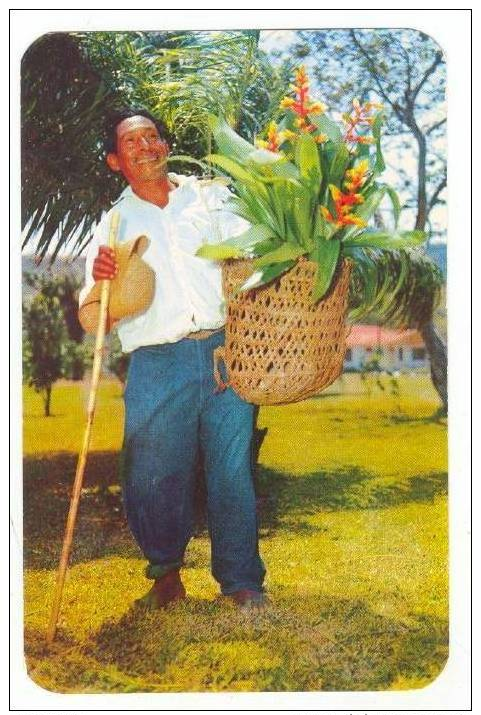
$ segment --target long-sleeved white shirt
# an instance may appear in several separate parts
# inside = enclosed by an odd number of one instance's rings
[[[80,305],[94,284],[92,273],[93,263],[100,245],[107,244],[112,210],[119,211],[120,219],[118,242],[126,242],[145,234],[151,241],[142,258],[155,271],[155,290],[153,300],[149,308],[139,315],[121,320],[116,326],[123,351],[130,352],[142,346],[175,342],[198,330],[219,328],[225,324],[225,310],[222,293],[221,270],[219,263],[194,255],[202,243],[215,243],[240,234],[249,227],[249,223],[229,210],[224,204],[231,194],[227,187],[219,183],[202,181],[195,177],[170,174],[170,178],[178,185],[169,195],[169,202],[164,209],[136,196],[129,186],[124,190],[118,202],[102,218],[95,231],[86,255],[86,282],[80,294]]]

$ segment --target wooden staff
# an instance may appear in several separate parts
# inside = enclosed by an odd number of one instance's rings
[[[57,576],[54,598],[47,634],[47,641],[50,645],[55,638],[65,579],[70,553],[88,453],[95,410],[97,392],[101,368],[108,313],[108,308],[111,280],[102,280],[99,317],[95,346],[87,413],[87,420],[82,447],[79,455],[70,504]],[[111,219],[108,244],[110,248],[114,248],[118,232],[119,220],[119,212],[113,212]]]

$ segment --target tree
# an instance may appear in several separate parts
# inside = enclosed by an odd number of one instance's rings
[[[50,416],[52,386],[62,375],[62,344],[65,338],[65,328],[62,310],[58,298],[38,293],[27,307],[24,303],[23,310],[23,361],[24,375],[29,385],[33,386],[36,391],[42,394],[43,398],[45,416]]]
[[[79,278],[70,273],[64,273],[55,275],[50,272],[43,274],[37,274],[25,272],[24,275],[25,282],[30,286],[44,295],[51,298],[56,297],[59,301],[62,310],[67,331],[68,338],[77,344],[81,344],[84,338],[85,333],[78,319],[78,295],[82,282]]]
[[[345,112],[347,103],[355,97],[383,102],[387,112],[387,133],[400,140],[401,153],[408,153],[416,166],[415,178],[401,167],[397,167],[403,187],[412,194],[402,209],[415,208],[414,229],[429,230],[431,215],[435,207],[444,202],[443,193],[446,187],[446,162],[443,152],[437,149],[445,130],[446,119],[443,106],[445,95],[445,67],[442,51],[426,34],[412,30],[330,30],[300,32],[302,44],[297,45],[297,55],[314,57],[316,77],[323,95],[333,107]],[[432,313],[420,319],[411,300],[413,311],[411,317],[406,310],[400,319],[402,324],[420,329],[430,357],[432,381],[447,412],[447,349],[432,321]],[[413,138],[416,148],[415,153],[407,140]],[[423,266],[432,273],[426,259]],[[404,288],[399,295],[406,294]]]

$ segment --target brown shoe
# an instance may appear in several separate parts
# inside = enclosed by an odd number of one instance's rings
[[[248,589],[241,589],[241,590],[228,594],[228,598],[234,601],[235,604],[240,608],[245,609],[264,608],[268,602],[264,593]]]
[[[138,605],[144,606],[151,610],[155,610],[163,608],[173,602],[185,599],[186,595],[185,589],[180,578],[179,570],[175,570],[167,573],[160,578],[155,580],[154,584],[147,594],[135,602]]]

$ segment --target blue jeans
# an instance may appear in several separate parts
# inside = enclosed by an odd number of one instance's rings
[[[213,350],[225,340],[223,330],[203,340],[183,339],[176,343],[143,347],[132,352],[125,395],[125,429],[123,459],[123,490],[126,513],[131,531],[149,562],[146,573],[149,578],[158,578],[182,565],[185,550],[192,534],[194,510],[195,467],[200,451],[203,456],[207,489],[208,522],[211,545],[212,573],[225,595],[244,588],[261,591],[265,570],[259,555],[255,497],[252,476],[251,444],[253,429],[253,406],[245,402],[231,388],[216,393],[213,372]]]

